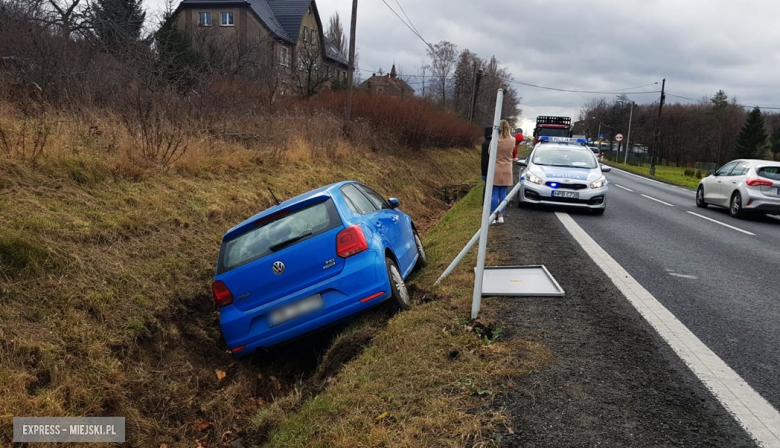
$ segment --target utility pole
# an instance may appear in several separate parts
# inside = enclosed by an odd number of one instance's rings
[[[347,90],[347,104],[345,114],[345,122],[351,122],[351,115],[353,91],[353,84],[356,40],[355,38],[358,0],[353,0],[350,30],[349,59],[348,63]]]
[[[655,176],[655,169],[657,154],[659,152],[660,140],[660,122],[662,110],[665,100],[665,78],[663,78],[662,84],[661,99],[660,97],[658,116],[655,127],[655,131],[653,152],[651,158],[651,164],[649,172],[649,176]]]
[[[633,110],[633,101],[631,101],[631,105],[629,121],[627,138],[626,139],[625,148],[624,165],[627,165],[627,161],[628,153],[630,147],[629,143],[630,139],[631,126]]]
[[[475,61],[474,65],[475,73],[475,79],[473,87],[472,94],[470,109],[469,118],[469,123],[472,123],[475,111],[477,95],[479,87],[480,82],[483,75],[483,71],[481,68],[477,70],[477,64]]]

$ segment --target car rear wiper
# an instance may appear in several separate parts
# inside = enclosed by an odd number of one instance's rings
[[[269,247],[269,251],[275,252],[296,242],[300,240],[305,237],[312,235],[311,230],[305,233],[276,244]]]

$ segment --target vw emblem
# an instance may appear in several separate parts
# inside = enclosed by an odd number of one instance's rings
[[[273,272],[277,275],[281,275],[285,270],[285,264],[281,261],[277,261],[273,263],[272,268]]]

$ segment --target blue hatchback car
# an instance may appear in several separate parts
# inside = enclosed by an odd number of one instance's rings
[[[216,268],[216,276],[212,286],[215,301],[220,313],[221,330],[232,353],[245,356],[260,348],[268,348],[344,319],[385,301],[400,309],[410,309],[411,303],[404,281],[416,266],[424,266],[427,260],[422,243],[410,217],[398,209],[400,203],[394,198],[386,199],[365,185],[352,181],[345,181],[317,189],[283,202],[248,219],[228,231],[223,237]]]

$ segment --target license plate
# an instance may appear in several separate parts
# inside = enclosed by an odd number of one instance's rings
[[[777,189],[777,194],[780,195],[780,188]]]
[[[323,301],[320,294],[316,294],[293,303],[273,311],[270,315],[270,326],[274,326],[299,317],[322,308],[323,306]]]
[[[552,192],[552,196],[555,197],[571,198],[578,199],[579,197],[579,192],[571,191],[553,190]]]

